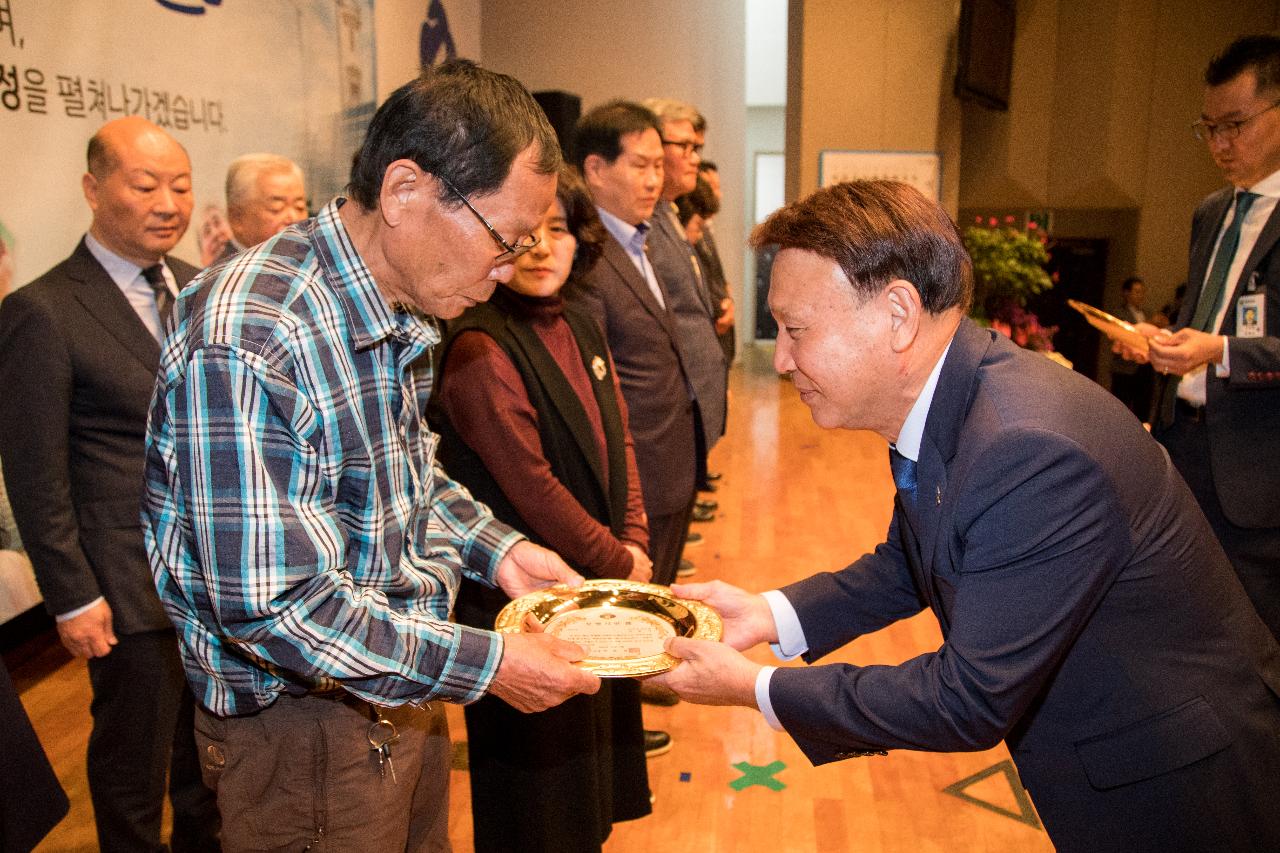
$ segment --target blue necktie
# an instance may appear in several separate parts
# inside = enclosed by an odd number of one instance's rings
[[[917,525],[917,495],[918,487],[916,469],[917,463],[898,452],[895,447],[890,447],[890,462],[891,472],[909,521],[914,529]]]
[[[1236,195],[1234,215],[1231,222],[1223,233],[1213,265],[1199,297],[1191,327],[1200,331],[1211,332],[1226,293],[1227,277],[1239,243],[1241,227],[1250,207],[1260,195],[1248,192],[1241,192]]]

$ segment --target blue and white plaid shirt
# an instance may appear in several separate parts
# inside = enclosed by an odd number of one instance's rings
[[[165,342],[147,436],[146,545],[160,597],[177,628],[187,675],[201,704],[219,716],[246,714],[270,705],[280,693],[335,686],[383,706],[440,699],[466,703],[484,694],[502,657],[500,637],[446,621],[462,574],[491,584],[499,562],[522,536],[499,522],[435,464],[436,437],[422,416],[432,382],[429,359],[419,358],[440,340],[436,326],[388,306],[338,216],[341,198],[266,243],[202,273],[183,291],[176,310],[177,324]]]

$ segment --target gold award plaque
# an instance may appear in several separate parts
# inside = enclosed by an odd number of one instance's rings
[[[1068,305],[1082,314],[1087,322],[1112,340],[1116,340],[1144,353],[1148,351],[1148,339],[1130,323],[1106,312],[1085,303],[1072,299],[1067,299]]]
[[[558,586],[525,595],[510,602],[498,615],[494,628],[501,633],[519,633],[531,630],[526,620],[532,617],[540,630],[582,646],[587,656],[577,665],[602,677],[632,677],[650,675],[670,670],[678,660],[662,650],[666,638],[679,636],[719,641],[723,628],[719,613],[701,602],[676,598],[668,587],[625,580],[590,579],[577,588]]]

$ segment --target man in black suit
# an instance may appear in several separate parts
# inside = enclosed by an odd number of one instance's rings
[[[1120,400],[1141,420],[1149,421],[1154,374],[1151,367],[1122,358],[1114,358],[1111,367],[1111,392]],[[1122,303],[1116,315],[1134,325],[1148,322],[1148,316],[1143,307],[1146,291],[1145,281],[1139,276],[1129,276],[1122,284]]]
[[[82,188],[93,215],[91,227],[69,258],[4,300],[0,307],[0,457],[12,507],[49,612],[54,615],[62,642],[73,655],[88,659],[94,722],[89,744],[88,773],[100,847],[109,851],[158,850],[166,776],[174,813],[172,850],[217,850],[217,814],[212,795],[201,782],[193,732],[193,702],[179,659],[175,634],[157,596],[144,549],[141,522],[145,425],[156,374],[165,315],[179,287],[195,275],[196,269],[166,254],[185,233],[192,209],[190,162],[184,149],[159,127],[134,115],[107,123],[90,140]]]
[[[706,275],[708,288],[716,314],[715,329],[725,354],[726,364],[732,364],[736,354],[736,339],[734,329],[734,303],[719,254],[712,221],[708,219],[704,224],[702,239],[695,245],[701,265]],[[717,201],[722,204],[722,192],[717,163],[703,159],[698,166],[699,176],[710,186]],[[704,139],[705,121],[701,127],[695,125],[695,133],[700,144]]]
[[[1150,362],[1157,372],[1167,374],[1155,412],[1153,434],[1164,445],[1203,509],[1250,597],[1274,635],[1280,638],[1280,208],[1280,37],[1247,36],[1231,44],[1207,66],[1203,115],[1193,126],[1230,184],[1206,198],[1194,213],[1187,294],[1170,334],[1145,324],[1139,327],[1151,337]]]
[[[780,328],[775,359],[823,428],[870,429],[887,438],[898,497],[886,541],[842,571],[820,574],[761,596],[718,583],[676,586],[676,594],[708,601],[724,615],[726,645],[680,638],[667,645],[684,662],[658,680],[692,701],[757,707],[792,736],[814,764],[905,749],[948,751],[989,749],[1004,739],[1058,851],[1247,851],[1273,846],[1280,829],[1280,649],[1252,608],[1199,508],[1167,456],[1125,408],[1097,385],[967,319],[973,274],[957,230],[941,208],[904,184],[876,181],[835,185],[775,213],[753,236],[753,244],[779,244],[768,301]],[[735,651],[765,641],[808,662],[928,606],[944,635],[942,647],[895,666],[762,667]]]

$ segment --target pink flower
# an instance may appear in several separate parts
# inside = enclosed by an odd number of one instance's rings
[[[983,221],[983,217],[981,215],[977,215],[976,217],[975,215],[975,222],[977,225],[981,225]]]
[[[995,216],[989,218],[989,226],[994,227],[998,226],[998,221]]]
[[[1027,222],[1027,229],[1030,231],[1035,231],[1038,227],[1037,223],[1033,220]]]
[[[1011,224],[1015,221],[1015,217],[1012,215],[1006,215],[1004,220],[1006,224]]]

